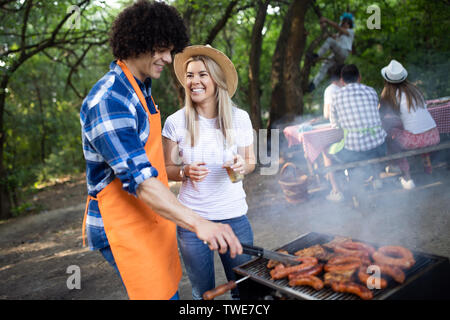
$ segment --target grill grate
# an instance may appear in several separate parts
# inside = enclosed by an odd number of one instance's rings
[[[268,260],[264,258],[257,258],[235,268],[235,272],[243,276],[249,275],[251,279],[265,285],[277,290],[294,298],[313,300],[360,300],[358,296],[348,293],[341,293],[333,291],[329,286],[317,291],[308,286],[303,286],[289,287],[287,279],[273,280],[270,275],[270,271],[267,267]],[[378,290],[373,290],[373,299],[384,299],[418,277],[428,266],[432,265],[438,261],[437,257],[429,255],[423,253],[413,252],[416,262],[413,267],[405,271],[406,280],[404,284],[399,284],[392,280],[389,280],[387,288]],[[290,253],[318,244],[323,244],[332,240],[335,236],[311,232],[279,248],[286,250]],[[372,245],[376,248],[380,246]]]

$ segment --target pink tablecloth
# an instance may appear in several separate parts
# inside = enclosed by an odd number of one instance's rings
[[[283,132],[288,141],[288,147],[299,144],[303,144],[303,146],[305,157],[310,163],[313,163],[324,149],[333,143],[338,141],[342,139],[343,135],[342,130],[329,127],[303,132],[298,132],[300,125],[296,125],[294,126],[290,126],[285,128]]]
[[[438,129],[440,133],[450,133],[450,101],[440,105],[434,106],[428,101],[428,110],[435,121]]]
[[[307,160],[313,163],[324,149],[330,145],[342,139],[343,135],[342,130],[329,127],[303,132],[299,132],[300,125],[295,125],[286,127],[283,132],[288,142],[289,147],[300,144],[303,144],[304,153]],[[440,133],[450,133],[450,100],[444,101],[441,98],[436,100],[431,100],[427,101],[429,111],[436,123]]]

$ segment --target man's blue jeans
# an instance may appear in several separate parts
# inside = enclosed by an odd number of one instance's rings
[[[333,160],[339,163],[344,163],[356,161],[360,161],[369,159],[374,158],[385,156],[387,152],[387,148],[386,141],[382,144],[373,149],[367,151],[363,151],[359,152],[349,150],[344,147],[341,151],[333,155],[330,155]]]
[[[178,244],[186,270],[192,286],[192,294],[194,300],[201,300],[204,292],[215,287],[214,258],[214,251],[211,251],[207,245],[197,238],[196,234],[177,226]],[[229,224],[235,234],[242,243],[249,244],[253,244],[253,233],[250,224],[246,215],[231,219],[216,221],[212,221]],[[247,255],[238,255],[232,260],[228,251],[224,254],[219,254],[228,281],[235,280],[235,276],[232,270],[233,268],[246,262],[252,258]],[[239,296],[237,288],[232,290],[232,297],[236,300]]]

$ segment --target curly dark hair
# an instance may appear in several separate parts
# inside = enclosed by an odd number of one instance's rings
[[[162,2],[152,2],[145,0],[140,0],[123,10],[114,21],[111,29],[109,42],[112,49],[113,54],[116,59],[124,59],[137,57],[141,54],[150,52],[154,54],[156,50],[168,48],[173,46],[172,54],[175,54],[182,51],[188,44],[189,40],[186,27],[182,18],[175,8]]]

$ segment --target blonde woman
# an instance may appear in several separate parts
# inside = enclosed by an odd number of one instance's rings
[[[382,76],[385,80],[385,85],[381,94],[380,105],[380,112],[382,115],[383,125],[388,133],[388,152],[394,153],[406,150],[421,148],[438,144],[440,141],[439,133],[435,122],[428,111],[424,97],[418,88],[406,80],[408,74],[406,69],[397,60],[392,60],[388,66],[384,67],[381,71]],[[416,186],[411,178],[409,164],[406,158],[398,159],[398,165],[402,173],[400,181],[404,189],[412,189]],[[425,171],[431,170],[431,164],[425,163]]]
[[[178,79],[185,89],[185,106],[167,118],[162,132],[166,167],[169,179],[175,181],[183,181],[178,197],[179,201],[206,219],[230,225],[241,243],[253,244],[253,233],[246,215],[248,208],[242,181],[232,182],[224,166],[229,165],[233,174],[244,175],[253,171],[255,167],[255,158],[253,148],[253,132],[251,122],[247,112],[236,107],[231,99],[237,87],[237,73],[233,64],[223,53],[209,46],[190,46],[174,58],[174,68]],[[215,287],[214,262],[213,252],[208,248],[209,244],[199,240],[195,234],[183,228],[178,228],[177,232],[179,248],[192,286],[193,299],[201,299],[204,292]],[[218,251],[228,280],[234,280],[232,268],[243,263],[250,258],[245,255],[240,255],[233,259],[226,253]],[[232,293],[233,298],[238,298],[238,293],[236,289]]]

